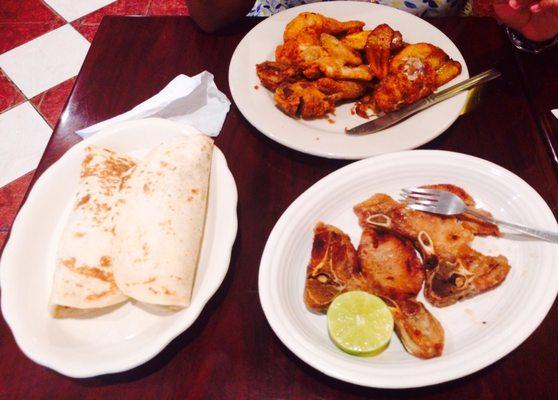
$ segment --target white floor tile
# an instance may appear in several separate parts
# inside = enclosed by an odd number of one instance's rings
[[[75,20],[100,8],[115,1],[116,0],[44,0],[47,4],[65,19],[70,22]]]
[[[40,115],[28,101],[0,114],[0,188],[15,179],[36,168],[51,135],[52,130]]]
[[[0,67],[22,91],[26,97],[30,98],[76,75],[80,68],[89,48],[90,43],[70,25],[65,25],[0,55]]]

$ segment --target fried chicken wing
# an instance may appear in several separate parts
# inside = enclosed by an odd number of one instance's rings
[[[365,83],[359,81],[343,80],[336,80],[329,78],[321,78],[316,81],[316,86],[321,92],[327,95],[336,102],[340,101],[356,99],[363,95],[367,87]]]
[[[403,47],[403,42],[401,33],[398,31],[394,31],[388,24],[381,24],[371,31],[367,38],[365,49],[366,58],[369,64],[372,74],[380,79],[384,79],[387,75],[389,70],[389,61],[394,52]]]
[[[294,66],[302,70],[305,77],[309,79],[313,79],[318,77],[321,71],[316,63],[321,59],[328,56],[327,52],[321,45],[319,35],[313,30],[303,30],[296,36],[291,39],[285,41],[284,44],[277,46],[275,53],[276,61],[282,64]]]
[[[297,36],[302,30],[309,29],[313,29],[317,34],[325,33],[336,34],[351,33],[361,31],[365,24],[363,21],[350,21],[342,22],[332,18],[329,18],[317,13],[304,12],[301,13],[287,24],[283,36],[285,41],[289,40]]]
[[[356,50],[364,50],[367,42],[368,37],[372,31],[362,31],[360,32],[354,33],[347,35],[341,39],[341,42],[350,47]]]
[[[344,80],[348,79],[357,80],[370,81],[373,77],[367,65],[360,65],[356,67],[347,66],[345,65],[335,57],[323,57],[316,62],[321,72],[326,76],[331,78]]]
[[[353,290],[354,287],[359,285],[354,283],[360,278],[360,272],[356,250],[347,235],[336,227],[319,222],[315,227],[311,258],[307,268],[304,296],[305,303],[308,308],[317,312],[325,312],[335,296],[347,290]]]
[[[270,61],[266,61],[256,65],[257,74],[264,87],[274,92],[278,87],[288,83],[291,83],[301,79],[300,72],[298,69],[292,66]]]
[[[320,42],[323,48],[328,52],[329,56],[334,57],[340,62],[344,65],[357,66],[363,64],[362,59],[357,51],[346,45],[335,37],[329,34],[323,33],[320,36]]]
[[[355,206],[355,212],[359,218],[359,222],[364,229],[384,229],[411,240],[419,250],[423,258],[426,269],[425,297],[435,306],[446,306],[466,298],[472,297],[498,286],[502,283],[510,269],[507,259],[503,256],[493,257],[486,256],[474,250],[470,246],[475,234],[479,231],[476,227],[453,216],[447,217],[413,210],[383,194],[376,194],[369,199]]]
[[[274,97],[277,106],[288,115],[295,117],[300,116],[307,119],[322,117],[328,113],[333,112],[335,107],[333,99],[321,92],[313,82],[302,81],[284,85],[276,89]]]

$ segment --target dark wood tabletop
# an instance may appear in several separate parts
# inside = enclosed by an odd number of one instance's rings
[[[216,143],[224,153],[237,183],[239,195],[239,229],[229,270],[224,282],[194,325],[176,339],[151,361],[128,372],[87,379],[71,379],[32,362],[22,354],[4,320],[0,321],[0,398],[13,399],[189,398],[194,399],[337,399],[368,398],[467,399],[552,398],[558,388],[558,340],[558,311],[556,303],[539,328],[516,350],[487,368],[459,380],[425,388],[398,391],[363,388],[330,378],[303,363],[279,341],[267,323],[259,302],[257,281],[260,258],[269,233],[284,210],[314,182],[349,162],[318,158],[287,149],[262,135],[245,120],[233,104]],[[550,114],[550,108],[558,108],[556,70],[558,63],[558,48],[537,56],[518,53],[509,43],[502,28],[490,19],[453,17],[431,20],[456,43],[467,62],[471,75],[492,67],[502,70],[503,78],[486,85],[478,92],[468,112],[460,117],[447,131],[422,148],[457,151],[490,160],[519,175],[541,194],[556,214],[558,204],[557,121]],[[62,116],[58,123],[35,175],[34,180],[80,139],[74,131],[128,110],[156,93],[178,74],[194,75],[206,69],[213,73],[218,87],[230,97],[227,77],[229,61],[237,44],[256,21],[248,18],[233,28],[214,34],[201,33],[188,17],[105,17],[88,54]],[[500,332],[503,341],[509,332]]]

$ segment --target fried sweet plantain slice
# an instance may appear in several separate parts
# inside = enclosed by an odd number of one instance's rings
[[[367,38],[365,49],[366,58],[369,64],[372,74],[380,79],[384,79],[387,75],[389,70],[389,61],[394,52],[403,47],[403,42],[401,33],[398,31],[394,31],[388,24],[381,24],[371,31]]]

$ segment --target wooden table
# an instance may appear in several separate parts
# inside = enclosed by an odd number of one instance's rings
[[[239,230],[229,271],[221,288],[208,304],[198,321],[150,362],[126,373],[81,380],[67,378],[33,363],[20,352],[4,320],[0,324],[0,398],[88,399],[115,398],[269,399],[408,398],[422,399],[475,398],[550,398],[557,388],[558,316],[556,304],[533,335],[516,350],[491,366],[460,380],[416,390],[392,391],[361,388],[332,379],[309,367],[282,345],[269,327],[259,304],[257,280],[259,261],[267,238],[276,221],[292,201],[316,181],[347,163],[305,155],[288,149],[269,140],[250,125],[233,105],[216,143],[224,152],[237,183],[239,194]],[[558,204],[556,143],[557,121],[548,116],[550,107],[556,108],[558,49],[539,56],[518,54],[510,45],[501,28],[490,19],[450,18],[431,20],[457,44],[466,59],[471,75],[493,66],[503,71],[503,78],[487,85],[480,93],[476,107],[461,117],[443,135],[423,147],[463,152],[492,161],[516,173],[534,187],[555,211]],[[227,78],[228,64],[236,45],[256,21],[247,19],[231,30],[211,35],[200,33],[187,17],[158,17],[152,18],[106,17],[101,25],[64,111],[36,173],[35,179],[79,139],[73,131],[127,110],[154,94],[179,73],[194,75],[205,69],[213,73],[218,87],[230,96]]]

